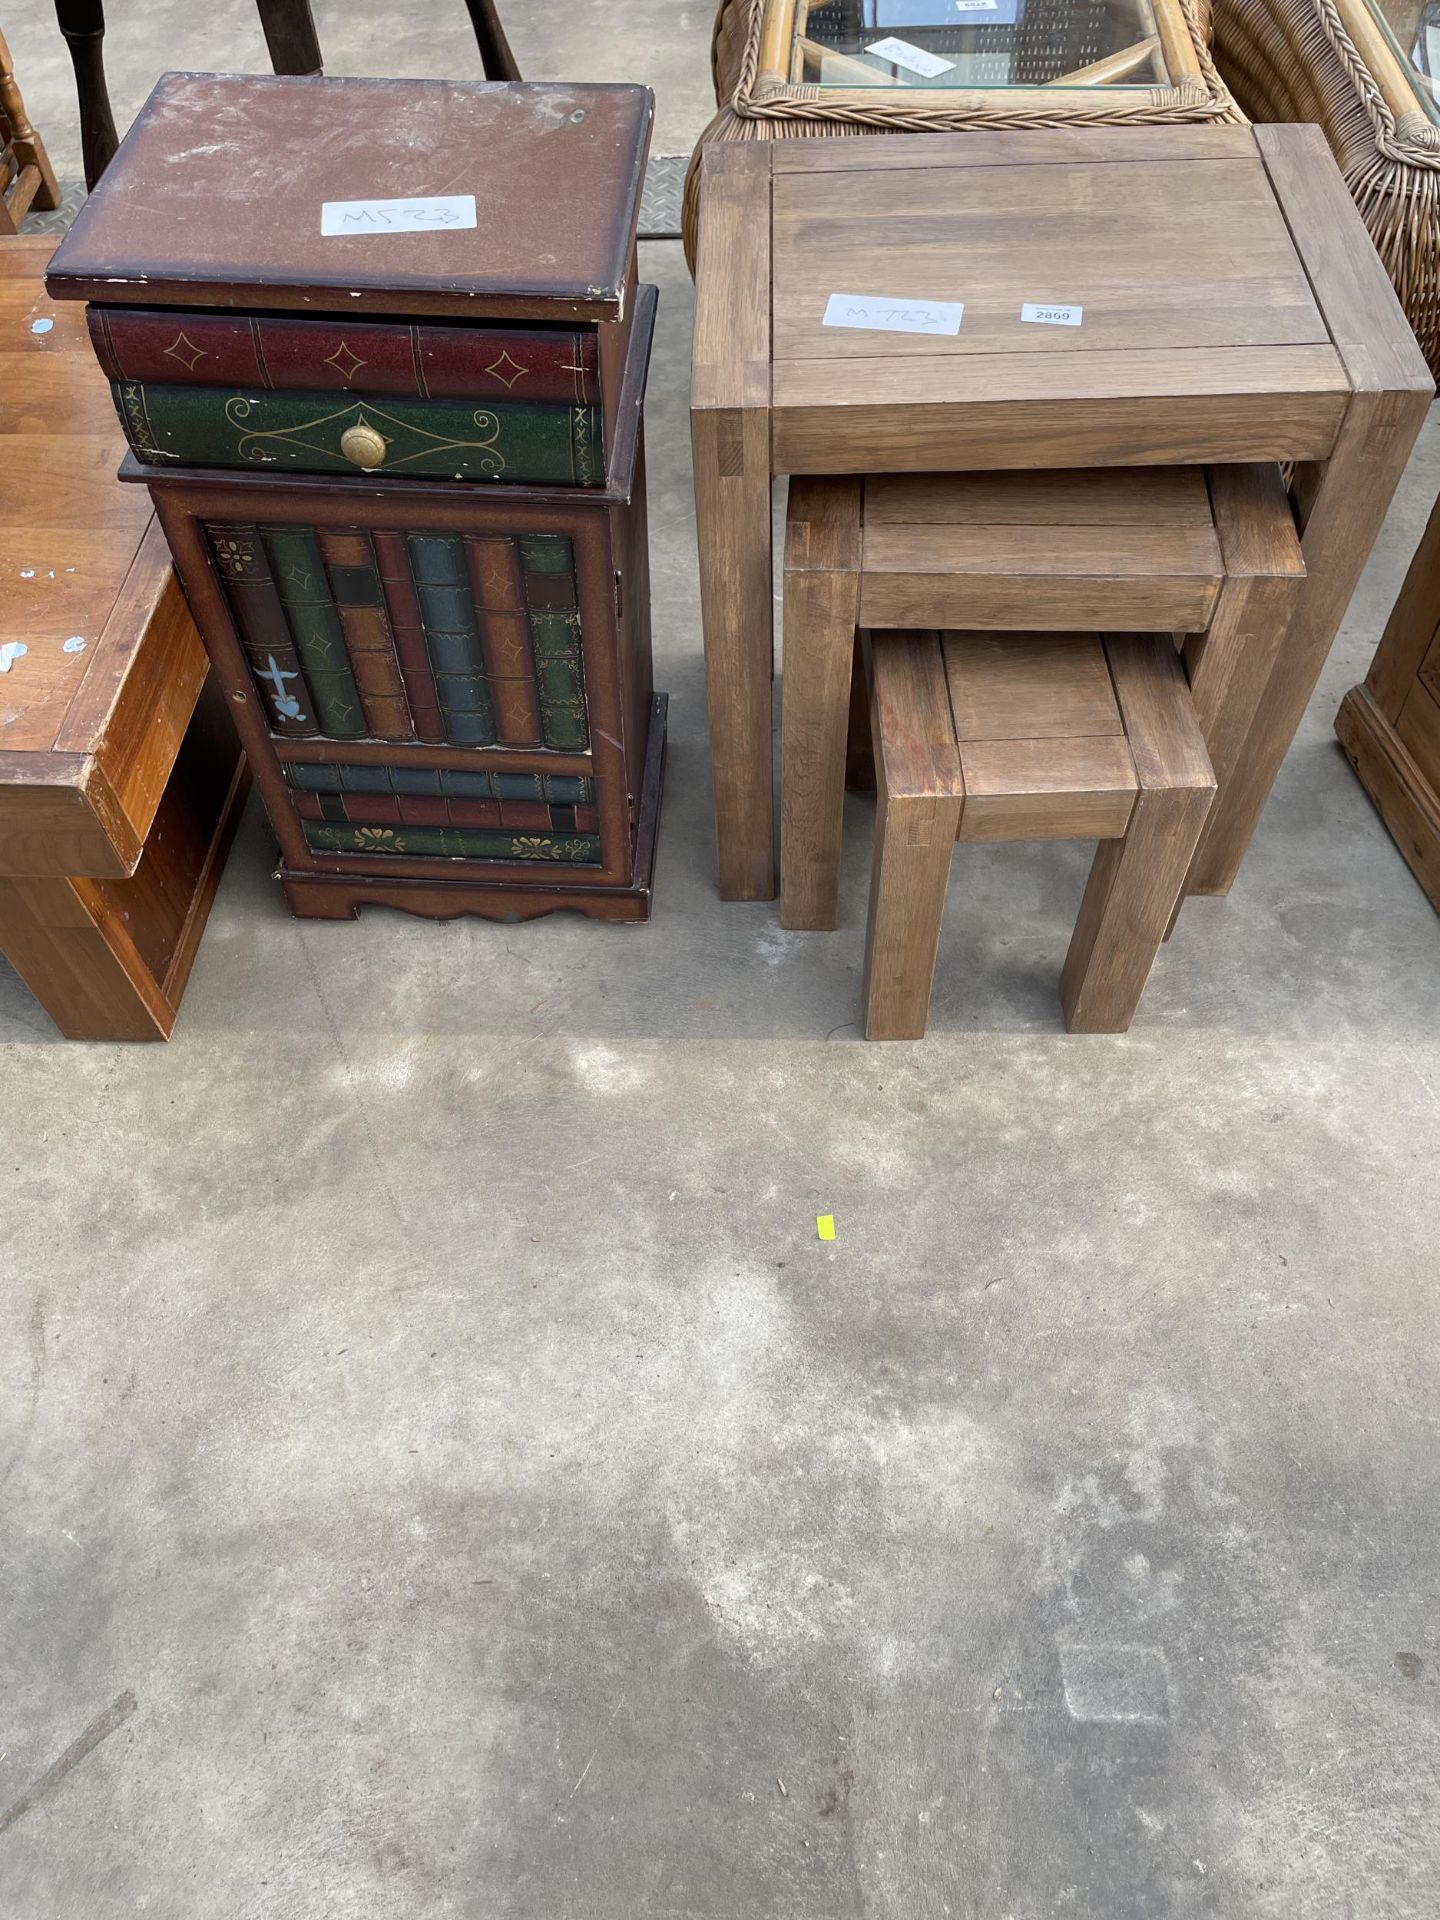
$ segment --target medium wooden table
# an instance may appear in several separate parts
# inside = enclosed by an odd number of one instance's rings
[[[170,1032],[247,788],[247,769],[147,497],[114,477],[126,447],[79,309],[49,300],[42,277],[56,240],[47,236],[0,242],[0,881],[0,948],[68,1038],[161,1039]]]
[[[697,515],[721,897],[764,900],[775,895],[771,690],[773,650],[771,483],[776,474],[1290,462],[1307,579],[1275,664],[1240,701],[1227,701],[1230,735],[1207,741],[1221,786],[1186,892],[1227,892],[1375,538],[1433,392],[1430,376],[1322,136],[1312,127],[1097,128],[712,146],[704,158],[691,407]],[[958,333],[898,332],[824,324],[830,295],[870,296],[908,310],[963,302]],[[802,689],[807,715],[844,749],[843,685]],[[1026,302],[1081,308],[1079,326],[1022,321]]]

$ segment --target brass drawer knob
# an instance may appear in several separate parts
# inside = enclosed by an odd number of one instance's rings
[[[339,444],[342,454],[357,466],[366,470],[378,467],[383,462],[388,442],[372,425],[358,423],[349,427],[342,433]]]

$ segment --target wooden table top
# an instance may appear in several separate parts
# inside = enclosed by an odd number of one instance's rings
[[[66,297],[124,304],[297,309],[313,313],[436,315],[450,317],[616,320],[626,298],[653,114],[650,91],[634,85],[486,84],[307,76],[172,73],[162,76],[59,250],[52,282]],[[432,209],[430,230],[388,230],[366,205],[468,195],[476,202],[473,222],[450,224],[457,210]],[[322,211],[327,203],[347,205],[357,225],[322,237]],[[252,188],[255,155],[284,156],[266,191]]]
[[[1411,387],[1421,379],[1418,358],[1345,293],[1345,262],[1326,257],[1324,222],[1297,222],[1314,167],[1331,165],[1326,151],[1310,159],[1313,129],[1168,126],[912,135],[757,143],[705,162],[719,225],[735,214],[736,246],[726,249],[741,291],[722,323],[743,335],[741,350],[697,331],[695,405],[770,409],[775,472],[803,472],[1325,458],[1334,446],[1350,393],[1359,385]],[[923,333],[826,322],[834,294],[869,297],[911,311],[944,302],[964,307],[957,331]],[[1079,309],[1078,324],[1050,324],[1023,316],[1026,305]],[[744,304],[760,304],[761,323],[746,323]],[[1366,337],[1379,337],[1379,354],[1366,363]]]
[[[0,676],[0,873],[119,874],[134,867],[206,666],[145,489],[120,485],[115,476],[126,446],[86,332],[83,307],[51,301],[42,284],[54,237],[23,237],[0,241],[0,659],[8,663]]]

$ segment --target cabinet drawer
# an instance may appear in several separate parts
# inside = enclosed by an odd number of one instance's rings
[[[579,486],[603,484],[606,472],[607,424],[630,327],[624,319],[601,327],[449,325],[377,320],[348,323],[272,314],[232,314],[95,306],[88,313],[91,336],[132,449],[148,464],[277,469],[313,473],[397,472],[415,477]]]
[[[131,381],[112,387],[118,415],[133,451],[146,464],[281,470],[304,473],[398,473],[408,477],[593,487],[606,479],[602,418],[596,407],[502,401],[481,407],[459,400],[349,399],[315,392],[235,392],[226,388],[156,385]]]

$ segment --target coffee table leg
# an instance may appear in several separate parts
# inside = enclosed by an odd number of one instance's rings
[[[1423,394],[1363,391],[1353,394],[1334,452],[1322,466],[1296,476],[1306,574],[1295,610],[1235,764],[1223,784],[1187,880],[1186,894],[1225,894],[1230,889],[1286,753],[1297,730],[1404,469],[1426,407]]]

